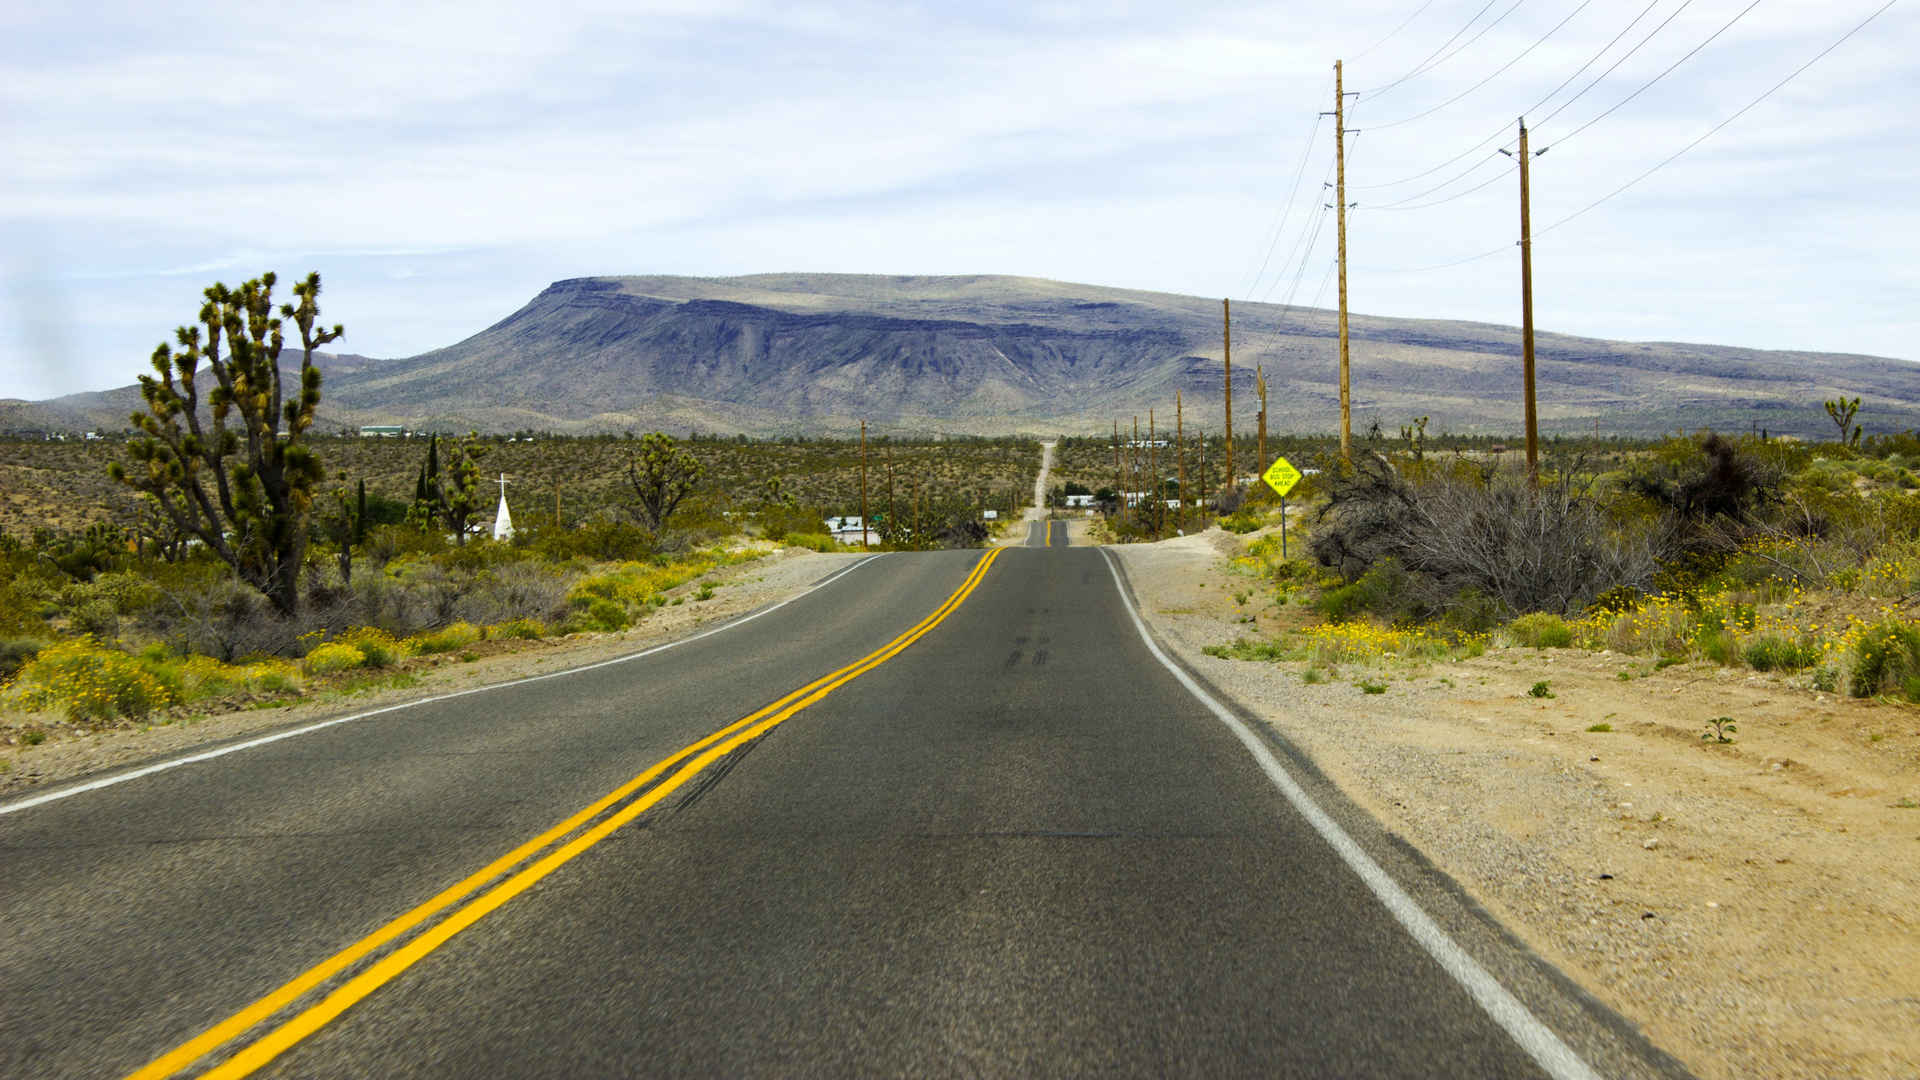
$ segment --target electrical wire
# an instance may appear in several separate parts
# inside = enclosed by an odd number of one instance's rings
[[[1433,4],[1434,0],[1426,0],[1417,9],[1384,37],[1378,40],[1350,59],[1356,60],[1361,59],[1389,41]]]
[[[1527,0],[1514,0],[1513,4],[1493,20],[1481,28],[1473,37],[1462,43],[1451,51],[1422,70],[1417,74],[1424,74],[1431,71],[1473,45],[1503,21]]]
[[[1304,171],[1310,159],[1320,125],[1324,120],[1324,114],[1316,113],[1314,123],[1307,140],[1287,199],[1278,212],[1278,220],[1271,230],[1266,252],[1256,273],[1244,295],[1250,298],[1266,275],[1267,267],[1290,218],[1295,205]]]
[[[1357,190],[1374,190],[1402,185],[1431,175],[1506,137],[1509,129],[1503,125],[1478,143],[1456,155],[1428,169],[1393,181],[1355,186]],[[1517,115],[1524,115],[1536,111],[1571,83],[1609,51],[1661,1],[1652,1],[1620,32],[1557,87],[1532,106]],[[1438,186],[1443,187],[1477,170],[1481,166],[1477,164],[1459,176]]]
[[[1812,58],[1740,109],[1676,152],[1631,180],[1579,210],[1556,221],[1539,232],[1544,234],[1570,222],[1629,189],[1698,146],[1760,104],[1840,46],[1900,1],[1888,0],[1882,6]]]
[[[1686,0],[1671,13],[1642,40],[1616,60],[1608,69],[1597,76],[1571,98],[1555,107],[1548,115],[1537,122],[1536,126],[1547,123],[1592,90],[1623,63],[1634,55],[1670,24],[1692,4],[1693,0]]]
[[[1698,45],[1689,51],[1664,70],[1609,108],[1555,141],[1554,145],[1576,136],[1621,108],[1660,81],[1723,34],[1764,0],[1753,0],[1750,4]],[[1542,147],[1542,152],[1551,147]]]
[[[1427,209],[1447,204],[1478,192],[1501,180],[1517,166],[1510,166],[1503,171],[1472,187],[1443,198],[1423,203],[1408,205],[1401,203],[1390,203],[1366,208],[1372,210],[1389,210],[1402,211]]]
[[[1400,77],[1379,87],[1360,92],[1366,96],[1372,96],[1382,93],[1403,83],[1425,70],[1426,65],[1452,44],[1474,24],[1487,11],[1491,9],[1498,0],[1487,0],[1486,4],[1459,30],[1425,59]]]
[[[1419,113],[1390,122],[1369,124],[1367,129],[1375,131],[1398,126],[1425,118],[1467,97],[1504,73],[1551,38],[1577,15],[1591,5],[1594,0],[1583,0],[1576,8],[1546,33],[1509,61],[1470,87],[1451,98]]]

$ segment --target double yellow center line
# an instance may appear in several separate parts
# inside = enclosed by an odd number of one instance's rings
[[[762,736],[848,682],[905,650],[945,619],[972,593],[1004,548],[986,552],[959,587],[931,615],[866,657],[817,679],[757,711],[681,749],[578,812],[470,876],[133,1073],[128,1080],[157,1080],[179,1072],[288,1008],[304,996],[451,908],[451,912],[321,998],[201,1075],[208,1078],[236,1078],[251,1074],[434,951],[442,944],[636,818],[726,755]],[[644,792],[604,820],[564,843],[559,841],[637,792]],[[488,888],[489,884],[538,854],[540,858]]]

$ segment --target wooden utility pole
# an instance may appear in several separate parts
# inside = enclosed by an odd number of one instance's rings
[[[1132,439],[1129,457],[1130,487],[1138,494],[1140,486],[1140,479],[1141,471],[1139,458],[1140,450],[1140,437],[1137,413],[1133,418],[1132,425]],[[1143,504],[1140,509],[1143,513],[1145,508]],[[1136,513],[1135,520],[1139,519],[1140,515]]]
[[[891,451],[891,439],[886,443],[886,471],[887,495],[889,511],[888,518],[888,531],[898,536],[898,523],[894,484],[894,474]]]
[[[1267,465],[1266,448],[1267,424],[1267,386],[1262,366],[1256,365],[1256,387],[1259,401],[1256,475],[1264,474]]]
[[[1344,460],[1351,462],[1351,440],[1347,263],[1347,248],[1344,152],[1344,100],[1342,64],[1337,60],[1334,65],[1336,80],[1336,203],[1338,250],[1338,297],[1339,392],[1341,416],[1341,452]]]
[[[1125,506],[1124,487],[1124,477],[1121,464],[1120,446],[1118,440],[1117,418],[1113,423],[1113,442],[1115,477],[1115,488],[1117,499],[1116,516],[1124,515]]]
[[[1178,467],[1178,485],[1181,513],[1183,517],[1190,504],[1190,496],[1186,476],[1184,449],[1183,407],[1180,391],[1176,388],[1176,452]]]
[[[1157,437],[1155,433],[1154,411],[1150,406],[1149,415],[1149,429],[1147,449],[1148,455],[1148,474],[1149,482],[1157,488],[1160,483],[1157,462]]]
[[[1223,298],[1223,336],[1225,367],[1225,427],[1226,487],[1231,490],[1234,483],[1233,461],[1232,410],[1231,343],[1230,300]]]
[[[1538,440],[1535,386],[1535,352],[1531,273],[1529,164],[1528,133],[1522,117],[1519,124],[1520,230],[1523,324],[1523,357],[1527,468],[1530,483],[1538,484]]]
[[[860,475],[861,483],[860,508],[862,523],[862,550],[868,549],[867,467],[866,422],[862,419],[860,431],[861,471]]]

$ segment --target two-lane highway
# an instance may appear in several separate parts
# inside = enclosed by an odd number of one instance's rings
[[[1006,549],[877,557],[794,602],[725,631],[629,661],[411,707],[0,815],[0,1075],[232,1075],[1029,1074],[1471,1076],[1579,1075],[1591,1059],[1609,1075],[1652,1074],[1672,1067],[1496,934],[1467,934],[1485,964],[1524,982],[1524,1024],[1476,996],[1433,943],[1415,937],[1230,729],[1153,656],[1100,549]],[[1428,903],[1451,902],[1413,858],[1388,858]],[[1567,1053],[1543,1057],[1528,1022]]]

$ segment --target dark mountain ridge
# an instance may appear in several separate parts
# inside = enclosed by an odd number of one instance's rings
[[[733,278],[599,277],[558,280],[502,321],[455,345],[401,360],[325,357],[324,418],[328,424],[397,423],[432,429],[603,431],[658,429],[776,434],[850,431],[864,418],[873,429],[978,433],[1100,431],[1153,411],[1171,421],[1177,391],[1189,425],[1216,430],[1222,418],[1221,312],[1218,300],[1024,278],[773,274]],[[1920,366],[1896,359],[1671,343],[1623,343],[1545,333],[1536,336],[1542,429],[1646,434],[1703,427],[1815,435],[1830,427],[1820,402],[1836,396],[1862,397],[1862,417],[1874,431],[1920,427]],[[1433,431],[1512,433],[1520,428],[1520,332],[1502,325],[1356,315],[1350,321],[1355,426],[1394,428],[1426,415]],[[1336,317],[1326,310],[1234,305],[1235,422],[1249,431],[1255,422],[1254,366],[1268,375],[1270,430],[1325,432],[1337,427]],[[130,388],[39,403],[0,403],[0,429],[80,416],[117,430],[140,400]]]

